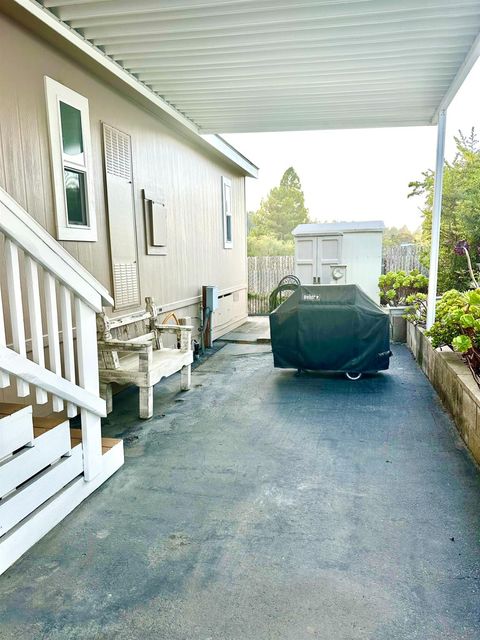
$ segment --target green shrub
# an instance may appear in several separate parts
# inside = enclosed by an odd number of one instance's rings
[[[249,291],[247,295],[248,295],[248,299],[251,300],[268,301],[269,295],[271,294],[267,293],[263,293],[253,292]]]
[[[476,380],[480,382],[480,289],[463,292],[452,290],[446,292],[439,301],[436,308],[436,321],[426,334],[430,339],[434,348],[448,346],[458,352],[462,353]]]
[[[382,305],[395,306],[406,305],[408,297],[418,293],[426,293],[428,289],[428,278],[422,274],[416,268],[408,273],[401,270],[396,272],[392,271],[380,276],[379,283],[380,300]]]
[[[293,238],[286,240],[282,240],[269,236],[258,236],[251,234],[247,237],[247,252],[248,256],[279,256],[294,255],[294,242]]]
[[[406,297],[406,307],[403,317],[417,326],[417,324],[424,326],[426,324],[427,306],[427,294],[423,293],[416,293]]]

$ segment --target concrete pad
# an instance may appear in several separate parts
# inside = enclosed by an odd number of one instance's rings
[[[251,316],[246,322],[236,329],[221,337],[221,340],[226,342],[243,343],[270,343],[270,329],[268,316]]]
[[[258,344],[234,343],[230,343],[225,346],[222,351],[222,356],[233,356],[245,354],[261,354],[268,353],[272,354],[271,345],[262,343]],[[273,363],[273,354],[272,356],[272,365]]]
[[[434,391],[405,346],[394,346],[393,370],[352,383],[339,375],[305,374],[273,369],[271,353],[230,344],[193,371],[191,392],[179,393],[176,377],[156,386],[153,420],[141,422],[136,419],[136,390],[116,398],[114,413],[105,421],[104,436],[124,436],[126,465],[0,579],[0,637],[4,640],[420,640],[479,640],[480,475]]]

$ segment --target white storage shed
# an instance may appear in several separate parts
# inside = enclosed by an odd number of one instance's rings
[[[303,284],[358,284],[373,300],[378,301],[378,281],[382,267],[382,245],[384,226],[383,221],[360,221],[358,222],[299,224],[292,232],[295,239],[295,274]]]

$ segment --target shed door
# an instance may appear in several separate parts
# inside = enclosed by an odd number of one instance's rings
[[[315,272],[314,274],[316,255],[316,238],[304,238],[300,237],[295,239],[295,274],[300,280],[302,284],[311,284],[315,282],[314,278]]]
[[[332,282],[331,269],[331,265],[339,264],[341,261],[341,236],[330,236],[326,237],[317,237],[317,283],[324,284],[329,284]]]
[[[107,203],[109,223],[110,246],[112,265],[115,310],[134,306],[139,304],[139,286],[137,256],[137,242],[132,177],[132,165],[131,142],[130,136],[104,123],[103,126]]]

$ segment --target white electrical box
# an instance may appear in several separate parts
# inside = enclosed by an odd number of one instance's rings
[[[375,301],[379,301],[378,281],[382,268],[382,248],[384,225],[382,221],[361,221],[353,222],[303,224],[296,227],[292,233],[295,240],[295,274],[303,284],[357,284]]]

